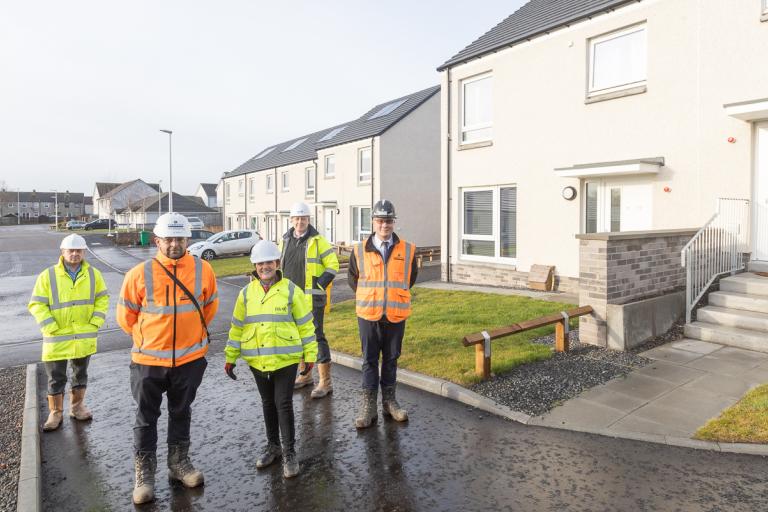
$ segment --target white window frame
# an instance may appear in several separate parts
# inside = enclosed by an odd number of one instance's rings
[[[289,171],[281,171],[280,175],[281,185],[281,190],[282,192],[286,192],[290,190]]]
[[[461,119],[460,138],[460,145],[466,145],[481,142],[493,141],[493,76],[491,72],[486,73],[461,80],[460,91],[461,95],[460,104],[460,115]],[[465,124],[466,114],[466,86],[470,84],[478,82],[484,80],[490,80],[491,88],[491,121],[489,122],[468,126]],[[487,137],[470,138],[469,134],[476,131],[490,129],[490,135]]]
[[[358,184],[367,184],[371,183],[373,171],[372,149],[369,145],[368,147],[360,148],[358,150],[358,164],[357,166],[358,170],[357,174],[358,178]],[[363,173],[363,154],[367,151],[369,155],[370,167],[370,172],[365,175]]]
[[[324,176],[326,179],[335,178],[335,154],[331,154],[324,157]],[[332,172],[329,172],[329,161],[332,162]]]
[[[315,178],[310,175],[315,171],[315,167],[313,166],[305,168],[305,198],[313,198],[315,195]]]
[[[243,179],[239,179],[238,182],[238,194],[240,197],[244,196],[244,186],[245,180]]]
[[[255,184],[256,178],[251,176],[248,180],[248,194],[249,200],[250,202],[254,202],[255,198]]]
[[[647,84],[647,62],[648,56],[647,33],[647,24],[644,22],[589,39],[588,44],[588,74],[587,93],[588,97],[598,96],[624,90],[643,86]],[[638,81],[625,83],[602,89],[593,89],[595,64],[594,59],[596,45],[614,39],[633,33],[641,31],[645,33],[645,74],[645,78]]]
[[[270,194],[274,193],[274,191],[273,174],[266,174],[265,179],[266,177],[266,183],[265,187],[266,189],[266,193]]]
[[[371,231],[365,231],[362,229],[363,223],[363,209],[368,209],[369,211],[368,215],[370,218],[370,206],[352,206],[351,208],[352,212],[351,216],[352,220],[350,227],[351,231],[351,237],[350,237],[352,241],[363,241],[372,234],[372,219],[371,222]],[[360,237],[355,239],[354,226],[354,218],[357,217],[358,223],[360,227],[359,233]]]
[[[8,207],[11,208],[15,207],[14,206],[14,203],[8,203]]]
[[[27,203],[23,202],[21,204],[20,202],[21,208],[27,208]]]
[[[627,230],[650,229],[652,225],[653,205],[652,195],[642,199],[643,204],[649,205],[648,217],[642,217],[642,226],[638,226],[638,217],[632,217],[627,208],[628,204],[631,211],[633,202],[637,202],[637,194],[644,192],[637,186],[644,187],[650,184],[633,182],[623,182],[606,179],[594,178],[585,180],[582,186],[581,217],[581,233],[587,233],[587,202],[588,198],[587,189],[588,183],[597,185],[596,233],[612,232],[611,191],[616,189],[620,190],[619,220],[618,232]],[[629,217],[624,215],[629,213]],[[649,190],[647,193],[652,194]]]
[[[516,188],[519,193],[519,188],[517,184],[502,184],[502,185],[475,187],[464,187],[460,189],[460,208],[459,212],[460,222],[460,232],[458,252],[460,260],[470,261],[499,263],[509,265],[517,265],[519,250],[519,244],[514,258],[501,256],[501,215],[500,192],[501,188]],[[492,235],[483,235],[469,234],[465,233],[464,217],[465,192],[478,192],[481,191],[492,191]],[[469,255],[463,253],[463,240],[490,241],[494,242],[494,256]],[[515,226],[516,234],[519,242],[519,231],[518,226]],[[519,211],[519,204],[516,209]]]
[[[763,20],[764,22],[767,18],[764,17],[768,16],[768,0],[762,0],[762,8]]]

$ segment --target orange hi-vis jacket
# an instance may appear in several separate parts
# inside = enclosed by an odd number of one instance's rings
[[[415,245],[395,238],[395,245],[391,249],[386,263],[378,250],[365,250],[366,242],[357,244],[353,251],[356,259],[358,275],[356,293],[356,313],[358,317],[371,321],[377,321],[385,317],[389,322],[398,323],[407,319],[411,313],[411,300],[410,287],[411,275],[415,253]]]
[[[187,254],[177,260],[165,257],[159,250],[154,260],[150,259],[132,268],[125,276],[117,306],[117,321],[124,331],[133,336],[132,361],[139,364],[170,367],[179,366],[202,357],[207,353],[209,341],[197,309],[185,292],[172,280],[160,266],[161,264],[193,293],[202,311],[206,324],[210,325],[218,308],[217,284],[212,267],[207,262]]]

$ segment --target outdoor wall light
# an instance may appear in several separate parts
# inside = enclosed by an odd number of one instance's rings
[[[575,199],[577,195],[577,193],[576,189],[572,186],[567,186],[562,189],[562,197],[567,200],[569,201]]]

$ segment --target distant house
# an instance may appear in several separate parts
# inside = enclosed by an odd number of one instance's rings
[[[217,196],[217,191],[218,183],[201,183],[198,187],[195,195],[201,198],[206,206],[213,208],[219,207]]]
[[[101,213],[99,210],[99,199],[113,189],[121,185],[119,183],[95,182],[94,189],[92,199],[93,211],[93,215],[97,218],[102,218]],[[104,216],[108,216],[109,212],[106,212]]]
[[[132,202],[115,212],[115,219],[118,224],[136,228],[149,227],[154,226],[159,215],[168,212],[168,193],[162,193],[160,198],[155,194]],[[217,209],[205,206],[197,196],[185,196],[173,192],[173,206],[175,212],[188,216],[194,216],[200,218],[206,226],[220,226],[220,215]]]
[[[91,196],[85,196],[84,199],[84,215],[88,217],[93,217],[94,213],[93,202],[93,197]]]
[[[95,210],[98,214],[99,218],[110,218],[114,212],[121,210],[133,202],[152,196],[157,196],[160,192],[160,188],[159,184],[148,184],[141,179],[137,179],[132,181],[120,184],[104,193],[99,195],[98,199],[94,196]]]
[[[61,219],[79,219],[84,217],[84,194],[71,192],[41,191],[32,190],[32,192],[0,191],[0,218],[4,217],[15,219],[19,217],[24,221],[31,222],[49,222],[57,217]]]

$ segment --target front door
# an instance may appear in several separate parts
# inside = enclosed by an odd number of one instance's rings
[[[768,261],[768,122],[763,122],[756,125],[755,158],[755,176],[753,194],[754,209],[753,214],[753,254],[752,259],[762,261]]]
[[[335,209],[331,208],[326,208],[324,211],[324,236],[330,243],[335,243]]]

